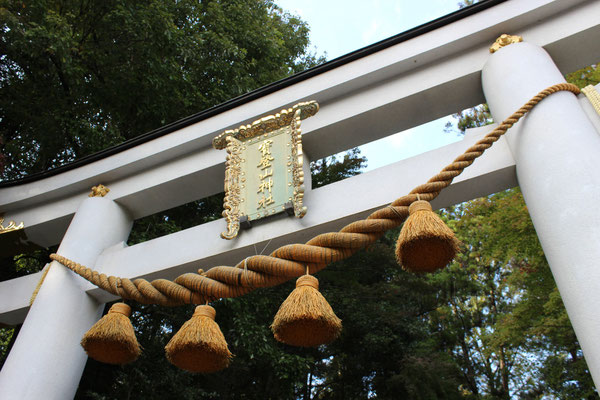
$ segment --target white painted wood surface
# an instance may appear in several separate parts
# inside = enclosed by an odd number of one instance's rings
[[[233,242],[218,238],[226,226],[222,219],[129,247],[124,246],[131,218],[135,219],[222,191],[225,153],[211,148],[210,142],[218,133],[305,100],[318,100],[322,109],[314,118],[303,121],[305,151],[313,160],[396,133],[485,101],[479,77],[487,59],[490,76],[509,74],[507,67],[498,61],[511,52],[502,50],[490,57],[488,47],[502,33],[517,34],[548,51],[558,68],[546,76],[548,86],[562,74],[598,61],[600,53],[600,2],[593,0],[510,0],[482,12],[306,80],[131,149],[41,181],[0,189],[0,208],[9,220],[24,221],[29,238],[43,245],[61,244],[59,253],[107,273],[128,277],[171,278],[185,272],[217,265],[231,265],[270,242],[267,252],[282,244],[305,241],[319,233],[334,230],[400,197],[425,181],[486,133],[485,129],[467,135],[463,141],[315,190],[307,190],[305,201],[310,211],[302,221],[282,217],[258,223]],[[597,150],[592,123],[600,125],[600,119],[592,113],[585,116],[572,98],[567,107],[584,127],[586,158],[591,185],[579,186],[588,200],[581,204],[572,191],[577,178],[568,172],[578,158],[562,160],[569,166],[554,172],[569,188],[568,205],[548,205],[548,186],[530,177],[530,172],[546,162],[545,146],[533,146],[534,164],[521,153],[529,145],[502,139],[442,193],[433,205],[440,208],[517,185],[516,167],[521,184],[546,194],[544,199],[523,189],[532,215],[562,293],[596,380],[600,361],[596,353],[599,323],[582,302],[591,291],[599,293],[591,262],[600,255],[589,241],[599,235],[586,221],[597,221],[588,199],[598,200],[598,165],[592,159]],[[97,316],[102,303],[114,298],[55,264],[28,316],[22,331],[0,376],[0,398],[69,398],[74,393],[85,358],[77,347],[82,334]],[[20,323],[27,315],[29,298],[40,275],[36,274],[0,283],[0,323]],[[491,87],[485,90],[497,119],[512,111],[540,89],[531,82],[523,82],[511,75],[511,88]],[[54,377],[51,362],[64,350],[69,356],[69,375],[61,385],[48,381]],[[82,220],[103,223],[103,215],[115,215],[116,227],[105,225],[98,236],[88,237],[89,243],[81,244],[90,227]],[[33,354],[40,358],[33,369],[35,382],[26,384],[13,371],[26,369]],[[85,199],[91,187],[101,182],[112,189],[106,199]],[[83,200],[82,211],[90,204],[111,204],[112,211],[78,213],[67,232],[70,221]],[[573,256],[572,237],[589,239],[579,258]],[[70,304],[82,307],[52,321],[54,309]],[[556,217],[565,234],[556,236],[548,221]],[[548,109],[555,107],[569,94],[562,94],[550,99]],[[59,325],[70,327],[62,343],[52,332],[63,334]],[[17,382],[31,394],[18,392],[5,382]],[[42,386],[52,388],[52,397],[40,395]],[[568,268],[567,259],[576,260],[581,269]],[[600,307],[600,297],[593,295],[592,307]],[[582,294],[568,295],[564,291],[583,290]]]
[[[60,400],[74,398],[87,356],[79,344],[83,335],[101,316],[104,304],[90,296],[82,289],[86,281],[56,262],[52,262],[49,271],[32,307],[29,311],[16,340],[0,372],[0,399],[39,400],[39,399]],[[129,234],[132,224],[131,218],[124,209],[109,199],[101,198],[87,198],[80,206],[59,248],[59,253],[69,258],[78,259],[82,263],[94,264],[100,253],[106,248],[125,240]]]
[[[315,117],[303,121],[304,150],[313,160],[405,130],[483,102],[480,79],[480,71],[489,55],[488,48],[500,34],[507,32],[524,36],[527,41],[542,46],[548,50],[562,72],[568,72],[598,61],[600,50],[600,27],[597,17],[600,13],[600,2],[576,0],[511,0],[464,19],[311,78],[180,130],[80,168],[36,182],[0,190],[0,208],[9,219],[25,221],[27,234],[31,240],[46,246],[59,243],[81,199],[94,184],[102,183],[112,188],[109,197],[128,209],[135,219],[223,191],[224,152],[215,150],[210,145],[212,138],[226,129],[238,126],[301,101],[317,100],[322,108]]]
[[[515,158],[517,178],[533,223],[595,383],[600,383],[600,270],[597,265],[600,258],[600,214],[596,211],[600,200],[600,136],[573,94],[565,92],[551,95],[540,103],[506,134],[507,142]],[[487,101],[494,118],[498,120],[506,118],[534,94],[565,79],[550,57],[542,48],[528,43],[518,43],[499,50],[490,57],[483,70],[482,81]]]

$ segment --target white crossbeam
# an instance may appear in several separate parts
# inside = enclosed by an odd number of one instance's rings
[[[235,263],[262,250],[267,254],[281,245],[304,242],[321,233],[334,231],[386,205],[426,181],[491,130],[490,126],[468,132],[464,140],[315,190],[307,188],[304,200],[310,212],[301,220],[281,215],[256,222],[233,241],[222,240],[219,234],[226,228],[224,220],[217,220],[129,247],[125,243],[133,220],[223,191],[225,153],[211,148],[211,139],[221,132],[307,100],[317,100],[321,106],[320,114],[303,122],[304,151],[314,160],[394,134],[485,101],[480,80],[482,72],[491,109],[500,120],[522,102],[533,88],[538,89],[562,80],[560,75],[597,62],[600,51],[599,0],[510,0],[456,20],[452,16],[442,21],[456,21],[426,33],[385,48],[372,46],[369,55],[348,58],[281,85],[271,86],[273,91],[258,91],[244,101],[228,103],[233,108],[215,108],[212,115],[192,124],[177,124],[185,127],[65,172],[27,183],[0,189],[0,210],[8,220],[23,221],[28,239],[45,247],[61,242],[60,253],[105,274],[131,278],[172,278],[187,272]],[[590,216],[579,211],[592,209],[598,185],[588,185],[590,196],[579,196],[570,172],[572,167],[595,182],[594,168],[598,163],[594,153],[599,145],[593,126],[600,127],[600,118],[584,103],[591,125],[570,94],[563,93],[543,103],[445,189],[432,205],[438,209],[515,186],[518,176],[537,231],[596,382],[600,376],[600,353],[598,349],[598,319],[592,318],[598,279],[584,279],[595,274],[597,243],[593,230],[584,227]],[[73,274],[55,262],[31,310],[28,301],[42,273],[0,282],[0,325],[25,322],[0,375],[0,392],[11,398],[38,398],[43,395],[55,398],[72,398],[87,356],[79,346],[79,337],[98,317],[103,303],[116,298]],[[515,44],[489,57],[488,46],[502,33],[522,35],[527,43]],[[112,189],[107,198],[83,199],[92,186],[103,183]],[[553,165],[553,174],[540,177],[539,166],[550,154],[562,161]],[[561,135],[568,128],[562,113],[575,116],[575,141]],[[547,132],[556,135],[543,149],[532,145],[532,137],[544,138]],[[50,373],[60,357],[64,364],[60,380]],[[556,184],[563,188],[562,202],[550,202]],[[64,308],[68,311],[56,317],[52,312]],[[558,225],[552,222],[557,215],[563,221]],[[577,164],[567,154],[578,154]],[[552,58],[536,45],[543,46]]]
[[[94,268],[107,274],[131,278],[173,278],[182,273],[220,265],[234,265],[240,260],[255,253],[255,244],[259,252],[268,243],[267,253],[279,246],[290,243],[303,243],[320,233],[338,230],[346,224],[365,216],[408,192],[414,187],[424,182],[482,137],[490,128],[478,129],[477,135],[467,135],[464,140],[309,192],[304,199],[309,211],[302,220],[281,216],[274,220],[259,222],[252,229],[243,231],[235,241],[225,241],[218,236],[226,227],[223,219],[214,221],[129,247],[118,246],[104,250]],[[516,185],[514,161],[502,137],[483,157],[479,159],[454,181],[433,203],[434,207],[440,208],[499,191]],[[30,296],[40,274],[36,274],[0,283],[0,322],[10,324],[20,322],[26,313]],[[113,296],[88,283],[86,291],[101,302],[115,300]]]
[[[94,184],[103,183],[111,188],[110,197],[128,209],[135,219],[222,191],[224,153],[210,148],[210,140],[224,129],[235,127],[303,100],[317,100],[322,106],[318,115],[303,122],[305,151],[313,160],[402,131],[483,101],[479,79],[481,68],[488,56],[487,48],[500,33],[522,34],[528,41],[545,47],[562,70],[566,72],[596,62],[600,49],[600,27],[595,16],[600,15],[600,2],[577,0],[511,0],[441,28],[331,70],[164,136],[85,166],[36,182],[0,189],[0,209],[8,219],[24,221],[29,239],[44,246],[59,243],[81,199]]]

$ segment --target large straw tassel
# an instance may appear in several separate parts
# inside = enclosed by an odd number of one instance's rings
[[[116,303],[110,308],[109,312],[93,325],[83,337],[81,343],[89,357],[101,362],[112,364],[125,364],[133,361],[137,359],[141,353],[141,348],[135,336],[134,329],[129,319],[131,313],[131,309],[126,303]]]
[[[228,348],[224,336],[215,320],[216,312],[214,308],[208,305],[197,306],[193,315],[172,338],[165,348],[168,360],[177,367],[192,372],[209,373],[219,371],[225,368],[229,365],[232,355]]]
[[[297,279],[296,287],[280,307],[271,326],[275,338],[279,341],[293,346],[312,347],[331,342],[339,336],[342,328],[341,320],[336,315],[327,301],[318,290],[319,286],[317,279],[310,275],[304,275]]]
[[[405,270],[415,272],[431,272],[445,267],[454,257],[459,249],[459,242],[452,231],[432,209],[430,203],[421,199],[412,203],[409,208],[409,217],[405,221],[397,242],[396,253],[397,260]]]

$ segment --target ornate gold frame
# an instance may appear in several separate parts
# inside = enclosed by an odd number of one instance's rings
[[[523,37],[516,35],[502,34],[500,37],[499,36],[489,49],[489,53],[494,53],[503,47],[508,46],[508,45],[518,43],[523,41]]]
[[[22,221],[19,225],[14,221],[9,221],[7,226],[3,226],[3,224],[5,220],[4,215],[0,214],[0,234],[2,234],[18,230],[24,229],[24,224]]]
[[[229,240],[235,238],[239,232],[240,222],[241,184],[244,180],[241,164],[241,158],[242,142],[238,140],[233,136],[225,137],[227,145],[226,149],[227,153],[227,157],[224,186],[225,191],[223,216],[227,222],[227,231],[221,233],[221,237]]]
[[[243,162],[242,154],[245,149],[245,141],[257,136],[264,135],[279,129],[289,126],[291,133],[291,159],[288,163],[292,177],[293,193],[290,199],[293,207],[294,215],[298,218],[302,218],[307,213],[307,208],[303,205],[304,189],[303,154],[301,136],[301,120],[314,115],[318,112],[319,107],[317,102],[312,101],[297,104],[291,108],[283,110],[277,114],[264,117],[248,125],[243,125],[238,129],[226,131],[213,139],[213,148],[218,149],[227,149],[225,180],[224,185],[225,190],[224,209],[222,214],[227,223],[227,231],[220,234],[223,239],[233,239],[238,235],[240,227],[240,219],[246,215],[241,210],[241,204],[244,200],[241,195],[246,179],[242,166]]]

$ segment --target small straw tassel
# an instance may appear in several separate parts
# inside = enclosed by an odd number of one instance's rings
[[[421,199],[412,203],[409,208],[409,217],[404,223],[397,242],[396,251],[397,260],[405,270],[415,272],[432,272],[445,267],[454,257],[459,249],[459,242],[452,231],[432,209],[430,203]]]
[[[111,364],[125,364],[133,361],[137,359],[141,353],[141,348],[136,339],[133,327],[129,319],[131,313],[131,309],[126,303],[116,303],[110,308],[109,312],[98,321],[83,337],[81,344],[88,356],[98,361]]]
[[[297,279],[296,287],[280,307],[271,326],[275,338],[279,341],[293,346],[312,347],[331,342],[339,336],[342,328],[341,320],[337,317],[329,304],[318,290],[319,286],[317,278],[310,275],[304,275]]]
[[[222,370],[228,366],[232,357],[223,334],[215,320],[216,312],[214,308],[208,305],[201,305],[196,307],[194,314],[171,339],[165,348],[168,360],[177,367],[192,372],[209,373]]]

